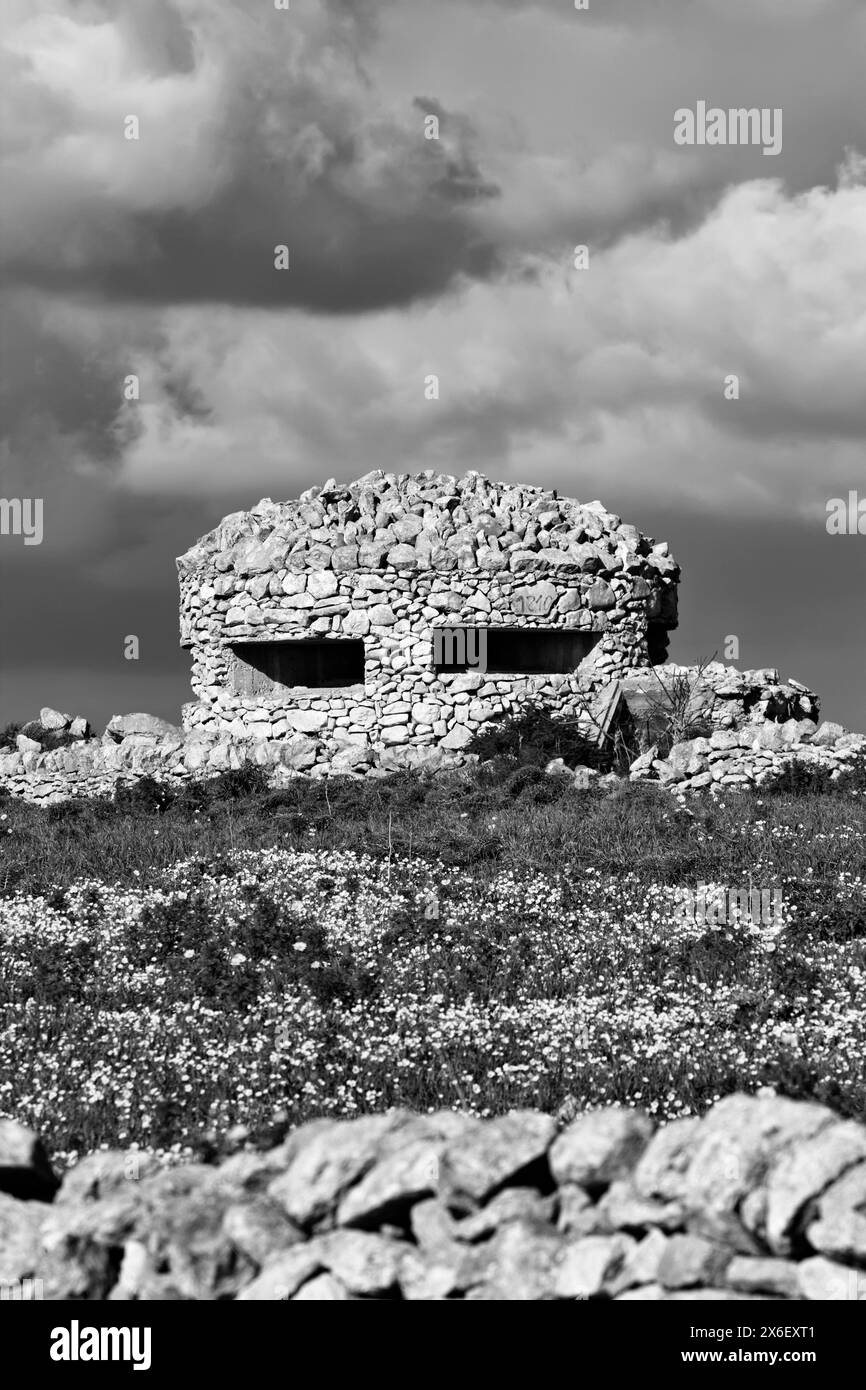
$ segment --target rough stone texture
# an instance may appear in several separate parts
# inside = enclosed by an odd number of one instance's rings
[[[311,708],[260,712],[257,721],[233,720],[226,732],[197,726],[182,730],[151,715],[115,716],[102,738],[87,738],[88,722],[79,716],[67,728],[68,745],[47,752],[37,738],[19,733],[15,751],[0,752],[0,782],[10,793],[38,803],[109,794],[118,785],[151,776],[170,783],[211,776],[250,763],[266,769],[274,786],[296,775],[375,775],[405,769],[437,774],[466,762],[465,746],[493,711],[516,710],[516,702],[496,687],[497,701],[473,698],[484,687],[485,677],[475,672],[450,678],[448,706],[427,672],[427,683],[403,700],[392,697],[387,705],[371,700],[340,710],[336,698],[331,710],[311,707],[326,701],[305,701]],[[834,779],[866,753],[866,736],[843,732],[837,724],[816,726],[810,721],[756,724],[742,711],[743,724],[673,746],[667,760],[658,759],[655,745],[631,764],[632,781],[656,780],[676,795],[759,785],[794,762],[826,769]],[[569,776],[576,791],[620,781],[617,777],[601,778],[592,768],[569,769],[556,758],[546,767],[549,775]],[[624,685],[617,679],[583,702],[590,734],[596,726],[593,710],[609,703]],[[569,699],[578,699],[565,677],[528,678],[552,682],[537,689],[540,697],[556,704],[565,688]],[[42,731],[38,720],[24,727]],[[135,732],[122,732],[132,720]]]
[[[448,1196],[460,1203],[465,1197],[474,1202],[483,1200],[505,1183],[544,1158],[555,1133],[555,1122],[551,1117],[531,1112],[514,1112],[506,1116],[493,1120],[469,1133],[457,1136],[444,1150],[439,1178]]]
[[[0,1286],[7,1285],[33,1277],[42,1257],[40,1242],[42,1205],[35,1202],[17,1201],[5,1193],[0,1193]]]
[[[642,1113],[610,1107],[604,1110],[589,1112],[576,1118],[554,1142],[550,1155],[550,1168],[558,1184],[573,1183],[588,1188],[608,1184],[628,1173],[652,1136],[652,1125]]]
[[[818,695],[798,681],[781,682],[778,670],[767,668],[742,671],[721,662],[712,662],[700,667],[671,664],[627,673],[623,678],[624,694],[637,724],[651,726],[658,710],[663,710],[675,692],[687,692],[686,710],[690,721],[707,720],[719,734],[747,725],[756,730],[765,724],[780,725],[790,721],[813,724],[812,734],[816,733],[819,708]],[[841,726],[825,724],[822,729],[841,736],[844,732]],[[719,741],[715,747],[736,746],[736,738],[731,746]]]
[[[106,734],[118,743],[128,736],[137,735],[155,739],[180,732],[177,727],[158,717],[147,713],[134,713],[113,716],[106,727]]]
[[[866,1163],[860,1163],[827,1188],[817,1200],[818,1219],[808,1224],[806,1233],[810,1244],[821,1253],[837,1259],[866,1263]]]
[[[537,487],[493,483],[474,471],[461,478],[429,472],[415,475],[373,472],[343,487],[331,480],[284,504],[264,499],[248,512],[230,515],[178,560],[181,598],[181,643],[191,650],[194,701],[183,709],[186,729],[224,733],[271,727],[295,712],[318,711],[319,761],[328,765],[334,756],[333,734],[345,710],[354,724],[361,710],[374,755],[395,744],[440,748],[455,756],[494,710],[493,703],[457,710],[461,681],[434,668],[433,629],[446,626],[544,628],[598,634],[597,644],[572,673],[546,676],[495,674],[495,712],[516,711],[529,700],[541,699],[563,712],[577,713],[586,697],[630,670],[663,658],[667,631],[676,626],[678,567],[666,549],[593,502],[585,505]],[[263,683],[264,694],[249,695],[233,642],[362,637],[365,665],[363,685],[330,689]],[[406,705],[399,732],[388,711]]]
[[[215,1167],[193,1164],[168,1169],[118,1153],[94,1153],[68,1172],[51,1202],[0,1194],[0,1284],[40,1279],[48,1299],[311,1301],[384,1299],[728,1301],[833,1299],[866,1301],[866,1164],[857,1157],[864,1128],[815,1105],[767,1097],[733,1096],[717,1104],[703,1119],[678,1120],[655,1131],[649,1118],[618,1106],[574,1117],[563,1131],[550,1116],[524,1111],[485,1121],[448,1111],[421,1116],[399,1111],[347,1121],[317,1120],[302,1126],[272,1151],[241,1150]],[[31,1174],[33,1194],[45,1195],[46,1160],[36,1137],[7,1120],[4,1141],[15,1172]],[[771,1248],[784,1240],[791,1248],[784,1259]]]
[[[18,732],[15,749],[0,750],[0,788],[38,803],[111,793],[117,784],[151,776],[173,783],[254,764],[267,770],[273,786],[292,776],[378,776],[399,771],[436,772],[466,765],[472,738],[495,718],[518,715],[531,701],[557,715],[582,716],[592,733],[595,708],[609,700],[636,725],[645,749],[631,767],[631,779],[657,781],[676,795],[756,786],[794,762],[826,768],[835,777],[866,752],[866,735],[848,734],[837,724],[817,725],[819,702],[815,692],[771,669],[744,671],[716,662],[701,668],[665,664],[668,631],[676,627],[679,568],[667,549],[594,502],[581,504],[540,488],[489,481],[478,473],[398,475],[374,471],[343,487],[332,480],[284,504],[264,499],[248,512],[232,514],[179,558],[181,644],[191,650],[193,700],[182,709],[182,729],[150,714],[115,715],[101,739],[91,738],[88,722],[47,706]],[[503,627],[585,633],[598,639],[574,670],[533,675],[480,670],[448,675],[433,662],[436,631],[456,627],[488,631]],[[241,642],[359,639],[364,645],[364,680],[352,685],[329,688],[280,685],[252,671],[234,647]],[[681,742],[659,759],[658,712],[683,682],[690,688],[689,714],[705,726],[706,735]],[[575,790],[611,785],[587,767],[570,772]]]
[[[627,673],[619,683],[645,750],[631,765],[629,777],[634,781],[657,781],[677,794],[708,790],[711,794],[737,787],[757,787],[794,763],[827,769],[835,780],[854,761],[866,755],[866,735],[847,733],[840,725],[827,722],[817,725],[819,702],[816,694],[792,679],[781,685],[778,670],[741,671],[716,662],[704,668],[669,666]],[[658,757],[658,743],[651,741],[658,733],[659,710],[664,711],[664,690],[679,679],[692,689],[690,717],[710,727],[710,734],[676,743],[664,759]]]

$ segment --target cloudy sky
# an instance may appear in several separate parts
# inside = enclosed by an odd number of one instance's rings
[[[42,545],[0,535],[0,720],[33,716],[45,702],[103,723],[114,712],[145,709],[175,720],[188,693],[188,658],[177,646],[175,557],[228,512],[372,469],[466,471],[543,484],[608,507],[670,545],[685,571],[672,659],[693,662],[739,637],[741,667],[775,666],[820,690],[826,716],[866,729],[866,536],[826,534],[827,499],[866,488],[866,7],[863,0],[591,0],[588,12],[565,0],[291,0],[287,11],[267,0],[4,0],[0,127],[1,496],[45,499]],[[673,112],[698,105],[782,109],[784,146],[775,158],[752,146],[678,146]],[[139,376],[140,400],[124,401],[124,378]],[[140,637],[140,660],[124,660],[124,638]],[[440,400],[424,399],[427,374],[440,376]],[[274,246],[289,246],[289,270],[274,269]],[[589,246],[589,269],[574,269],[574,247]],[[740,377],[740,399],[725,399],[728,376]],[[439,119],[439,139],[424,139],[431,115]]]

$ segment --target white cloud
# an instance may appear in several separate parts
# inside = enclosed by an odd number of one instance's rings
[[[142,376],[151,383],[180,374],[209,406],[209,417],[179,416],[167,393],[149,386],[123,453],[121,480],[131,489],[191,491],[234,487],[246,469],[259,489],[288,497],[302,483],[321,475],[355,476],[370,468],[477,467],[497,475],[539,477],[596,496],[610,486],[731,512],[797,513],[862,476],[862,436],[866,429],[862,368],[866,355],[866,309],[861,298],[866,195],[853,160],[840,186],[791,197],[773,180],[733,188],[701,227],[677,241],[646,230],[593,257],[587,273],[541,260],[506,284],[471,283],[433,305],[340,320],[301,315],[269,316],[226,309],[170,311],[164,318],[165,347]],[[422,382],[429,371],[441,375],[441,400],[425,401]],[[723,400],[724,378],[732,372],[741,376],[741,401]]]

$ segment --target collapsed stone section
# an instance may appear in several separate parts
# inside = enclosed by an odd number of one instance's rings
[[[665,543],[657,544],[595,502],[584,504],[538,488],[492,483],[475,472],[461,478],[429,472],[414,476],[374,472],[344,487],[330,481],[283,505],[265,499],[250,511],[230,516],[179,559],[182,644],[192,650],[192,686],[198,700],[183,707],[184,728],[245,738],[278,739],[297,733],[317,736],[326,758],[354,745],[360,757],[397,747],[459,752],[486,721],[539,698],[559,713],[577,713],[586,699],[628,671],[664,659],[668,630],[676,626],[678,568]],[[438,657],[443,632],[475,649],[474,669],[456,672]]]
[[[662,667],[631,672],[622,679],[623,693],[636,727],[649,745],[656,728],[676,709],[682,721],[697,723],[702,722],[717,729],[752,728],[766,724],[779,725],[794,721],[799,724],[817,726],[821,702],[817,693],[793,678],[781,683],[778,669],[771,668],[740,671],[735,667],[714,661],[700,666],[686,666],[669,663]]]

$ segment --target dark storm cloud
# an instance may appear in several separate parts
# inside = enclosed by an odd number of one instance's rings
[[[110,300],[162,304],[212,302],[272,308],[298,308],[327,313],[351,313],[403,304],[444,291],[458,274],[490,277],[499,264],[495,247],[449,210],[455,202],[455,170],[446,164],[425,201],[393,218],[324,186],[297,204],[289,197],[273,200],[271,190],[244,178],[209,204],[205,216],[182,213],[139,216],[133,230],[143,249],[126,264],[92,262],[85,266],[52,266],[23,254],[13,267],[19,279],[56,292],[87,291]],[[288,247],[290,269],[275,269],[275,248]],[[466,191],[463,198],[479,196],[480,190]]]
[[[206,301],[352,313],[441,293],[460,275],[489,276],[498,266],[496,250],[473,217],[474,206],[497,195],[470,149],[466,123],[447,120],[440,140],[424,140],[422,114],[410,107],[398,113],[379,107],[358,61],[370,29],[369,16],[344,13],[335,31],[321,2],[292,15],[247,4],[215,15],[184,0],[175,9],[165,0],[143,24],[140,12],[122,8],[108,24],[116,5],[77,6],[53,32],[23,21],[5,71],[12,88],[42,91],[40,146],[24,149],[15,120],[6,135],[3,174],[9,200],[1,224],[8,276],[53,292],[81,292],[114,300],[172,303]],[[124,123],[132,115],[139,123],[139,139],[124,139]],[[289,247],[289,269],[275,269],[276,247]],[[70,48],[62,66],[55,59],[61,40]]]

